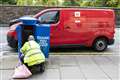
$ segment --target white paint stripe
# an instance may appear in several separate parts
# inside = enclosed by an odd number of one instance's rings
[[[0,46],[7,45],[9,43],[0,43]]]
[[[1,51],[0,53],[0,57],[2,57],[4,53],[11,52],[9,51]]]
[[[3,55],[0,51],[0,57],[4,56]]]

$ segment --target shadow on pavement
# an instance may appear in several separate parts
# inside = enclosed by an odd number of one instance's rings
[[[50,52],[94,52],[91,48],[85,47],[74,47],[64,48],[59,47],[55,48],[50,48]]]

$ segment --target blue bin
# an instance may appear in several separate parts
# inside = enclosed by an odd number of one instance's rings
[[[36,25],[37,23],[37,19],[32,17],[26,16],[24,16],[18,19],[21,21],[23,21],[21,22],[25,25]]]
[[[22,52],[21,54],[20,50],[22,46],[22,30],[21,26],[17,26],[16,30],[17,34],[18,42],[18,57],[21,62],[21,58]]]
[[[23,23],[21,27],[21,25],[17,26],[16,30],[18,38],[18,52],[19,58],[21,61],[21,56],[22,52],[21,54],[20,50],[22,46],[22,32],[23,28],[22,27],[24,24],[24,27],[33,27],[33,36],[34,36],[36,41],[40,44],[40,48],[44,54],[46,59],[47,58],[49,57],[50,40],[50,25],[48,24],[37,24],[38,21],[34,18],[28,17],[29,18],[26,17],[24,18],[20,18],[19,20]]]
[[[36,40],[40,45],[41,46],[41,50],[42,50],[46,58],[48,58],[49,54],[47,53],[49,53],[50,41],[50,25],[48,24],[43,24],[39,25],[36,25],[35,27],[35,31],[34,35]]]

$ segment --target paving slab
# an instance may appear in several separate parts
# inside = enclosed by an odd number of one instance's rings
[[[50,54],[47,64],[46,68],[47,67],[49,69],[53,69],[51,68],[55,69],[58,69],[60,67],[59,64],[60,62],[59,55],[57,55],[51,56]]]
[[[103,56],[107,59],[113,64],[118,66],[119,63],[120,65],[120,62],[119,55],[113,56],[115,55],[111,55],[107,56]]]
[[[46,71],[44,73],[40,74],[36,74],[31,76],[30,78],[26,79],[21,79],[24,80],[60,80],[59,71],[58,69],[46,69]],[[21,80],[19,79],[12,79],[12,76],[14,72],[14,70],[0,70],[0,80]]]
[[[0,71],[2,69],[3,70],[14,69],[17,63],[18,63],[18,59],[17,55],[12,55],[8,56],[5,56],[1,58],[0,59]]]
[[[97,79],[95,80],[99,79],[104,80],[102,79],[111,80],[105,73],[101,70],[91,58],[90,56],[80,56],[82,57],[77,57],[77,61],[78,59],[79,66],[87,79]]]
[[[60,74],[58,69],[48,69],[42,74],[33,75],[29,80],[60,80]]]
[[[61,76],[61,80],[85,80],[85,78],[81,71],[80,71],[79,67],[71,66],[72,67],[68,66],[70,67],[60,67]]]
[[[33,75],[33,76],[26,80],[119,80],[119,76],[118,78],[119,73],[118,72],[120,71],[119,68],[119,56],[105,55],[50,55],[50,56],[47,63],[46,61],[46,71],[42,74]],[[13,73],[15,65],[18,63],[17,55],[11,55],[1,58],[0,59],[0,80],[11,80],[11,77]],[[7,74],[7,78],[6,76]]]
[[[70,56],[66,55],[62,55],[64,56],[59,56],[60,67],[61,66],[77,66],[76,61],[76,56],[70,55],[72,56],[68,55]]]
[[[12,80],[13,70],[0,70],[0,76],[1,74],[0,79],[1,80]]]
[[[119,74],[118,76],[119,72],[119,63],[116,65],[115,65],[108,59],[103,56],[104,57],[95,56],[97,57],[93,57],[93,58],[95,62],[104,73],[112,80],[112,79],[115,80],[119,78]]]

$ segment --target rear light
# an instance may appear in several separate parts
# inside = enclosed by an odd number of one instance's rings
[[[16,31],[9,31],[8,34],[9,36],[16,37]]]

